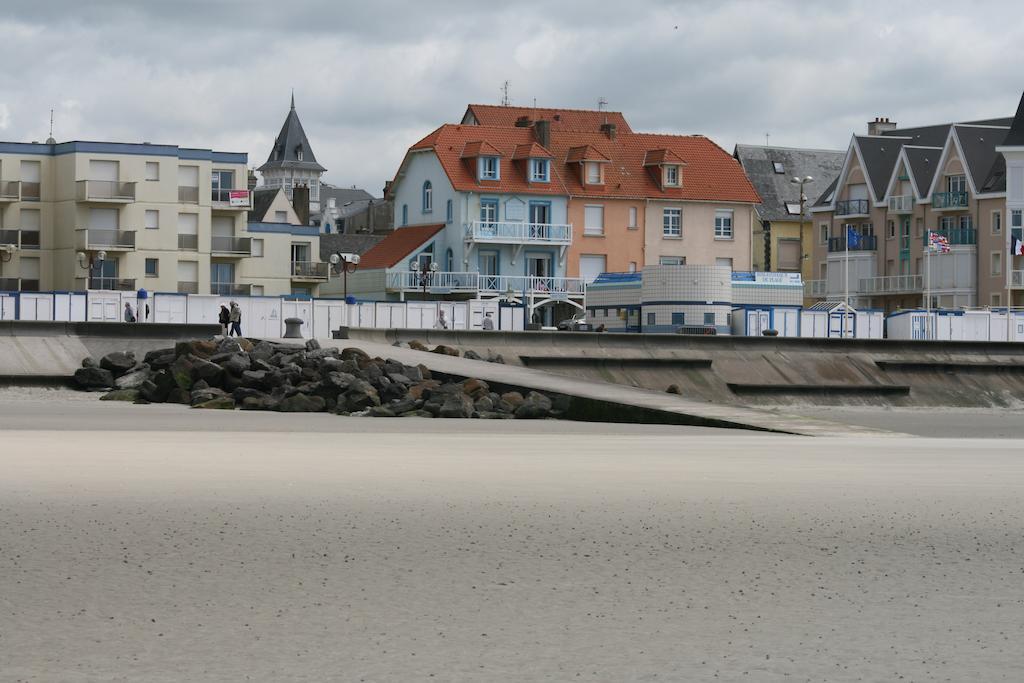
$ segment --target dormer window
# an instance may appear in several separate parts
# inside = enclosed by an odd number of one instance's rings
[[[586,184],[602,184],[603,181],[602,176],[602,164],[595,162],[585,162]]]
[[[296,148],[296,157],[297,161],[303,161],[303,151],[301,147]]]
[[[530,159],[530,181],[545,183],[550,181],[550,163],[548,159]]]
[[[663,170],[664,174],[664,185],[667,187],[679,187],[679,165],[666,165]]]
[[[499,158],[491,156],[479,157],[479,176],[480,180],[500,180],[499,162]]]

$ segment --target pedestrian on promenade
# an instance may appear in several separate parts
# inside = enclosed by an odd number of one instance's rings
[[[136,323],[136,317],[132,308],[129,302],[125,302],[124,317],[124,322],[129,323]]]
[[[227,307],[222,304],[220,308],[218,319],[222,329],[222,335],[227,337],[229,331],[230,313]]]
[[[440,309],[438,319],[435,325],[435,329],[448,329],[448,323],[445,317],[444,311]]]
[[[231,327],[229,334],[229,336],[242,336],[241,327],[241,311],[237,302],[232,301],[230,304],[229,319]]]
[[[482,322],[482,329],[486,331],[491,331],[495,330],[492,315],[489,311],[485,316]]]

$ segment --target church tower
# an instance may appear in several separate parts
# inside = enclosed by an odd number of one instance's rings
[[[264,188],[283,188],[291,201],[293,196],[292,190],[297,185],[305,185],[309,187],[310,215],[319,214],[321,176],[327,170],[317,162],[296,111],[294,97],[292,93],[290,110],[276,139],[267,161],[257,169],[261,174]]]

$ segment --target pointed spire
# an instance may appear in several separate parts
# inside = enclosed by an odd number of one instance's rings
[[[294,88],[293,90],[292,88],[291,95],[291,103],[290,107],[291,111],[295,111]]]

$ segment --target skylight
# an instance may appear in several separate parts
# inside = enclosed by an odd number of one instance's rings
[[[782,162],[773,162],[773,167],[776,174],[784,174],[785,172],[784,167]]]
[[[800,211],[800,203],[786,203],[786,209],[788,214],[793,215],[799,215]]]

